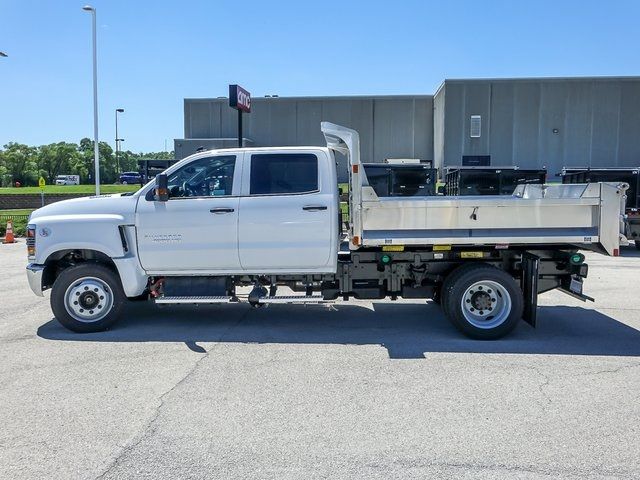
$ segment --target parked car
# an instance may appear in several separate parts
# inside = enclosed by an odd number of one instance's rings
[[[80,183],[80,176],[78,175],[59,175],[56,177],[55,184],[58,185],[79,185]]]
[[[140,173],[136,172],[125,172],[120,175],[119,180],[121,184],[138,184],[142,182],[142,177]]]

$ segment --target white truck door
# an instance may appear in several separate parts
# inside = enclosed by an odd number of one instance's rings
[[[136,216],[136,222],[138,242],[138,252],[142,266],[150,273],[163,273],[193,271],[240,271],[237,229],[241,171],[235,153],[197,158],[168,175],[169,201],[157,202],[153,200],[153,191],[139,199]]]
[[[246,155],[243,194],[240,200],[239,235],[240,262],[243,269],[249,272],[289,271],[296,272],[334,271],[337,257],[335,250],[338,234],[336,186],[332,188],[326,164],[329,160],[323,152],[306,151],[253,153]],[[323,161],[325,168],[319,168]]]

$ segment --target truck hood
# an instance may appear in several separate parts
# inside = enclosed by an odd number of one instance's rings
[[[128,224],[133,224],[136,207],[138,199],[138,195],[127,195],[116,194],[112,195],[107,195],[77,198],[56,202],[36,210],[31,214],[30,223],[46,217],[76,217],[102,215],[116,215],[122,217],[123,221]]]

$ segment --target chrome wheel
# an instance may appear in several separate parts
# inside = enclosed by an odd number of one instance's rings
[[[512,309],[512,304],[511,297],[505,287],[499,283],[488,280],[483,280],[475,283],[468,287],[462,296],[461,305],[462,312],[466,320],[472,325],[481,329],[489,329],[497,327],[506,321]]]
[[[67,311],[75,320],[86,323],[90,323],[98,321],[105,317],[110,311],[113,306],[114,299],[112,290],[106,282],[94,277],[83,277],[73,282],[67,289],[64,298],[64,304]]]

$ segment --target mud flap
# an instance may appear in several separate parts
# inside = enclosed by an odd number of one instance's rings
[[[522,256],[522,273],[521,286],[523,293],[524,299],[523,320],[533,327],[536,327],[537,313],[538,287],[538,282],[540,259],[539,257],[528,252],[524,252]]]

